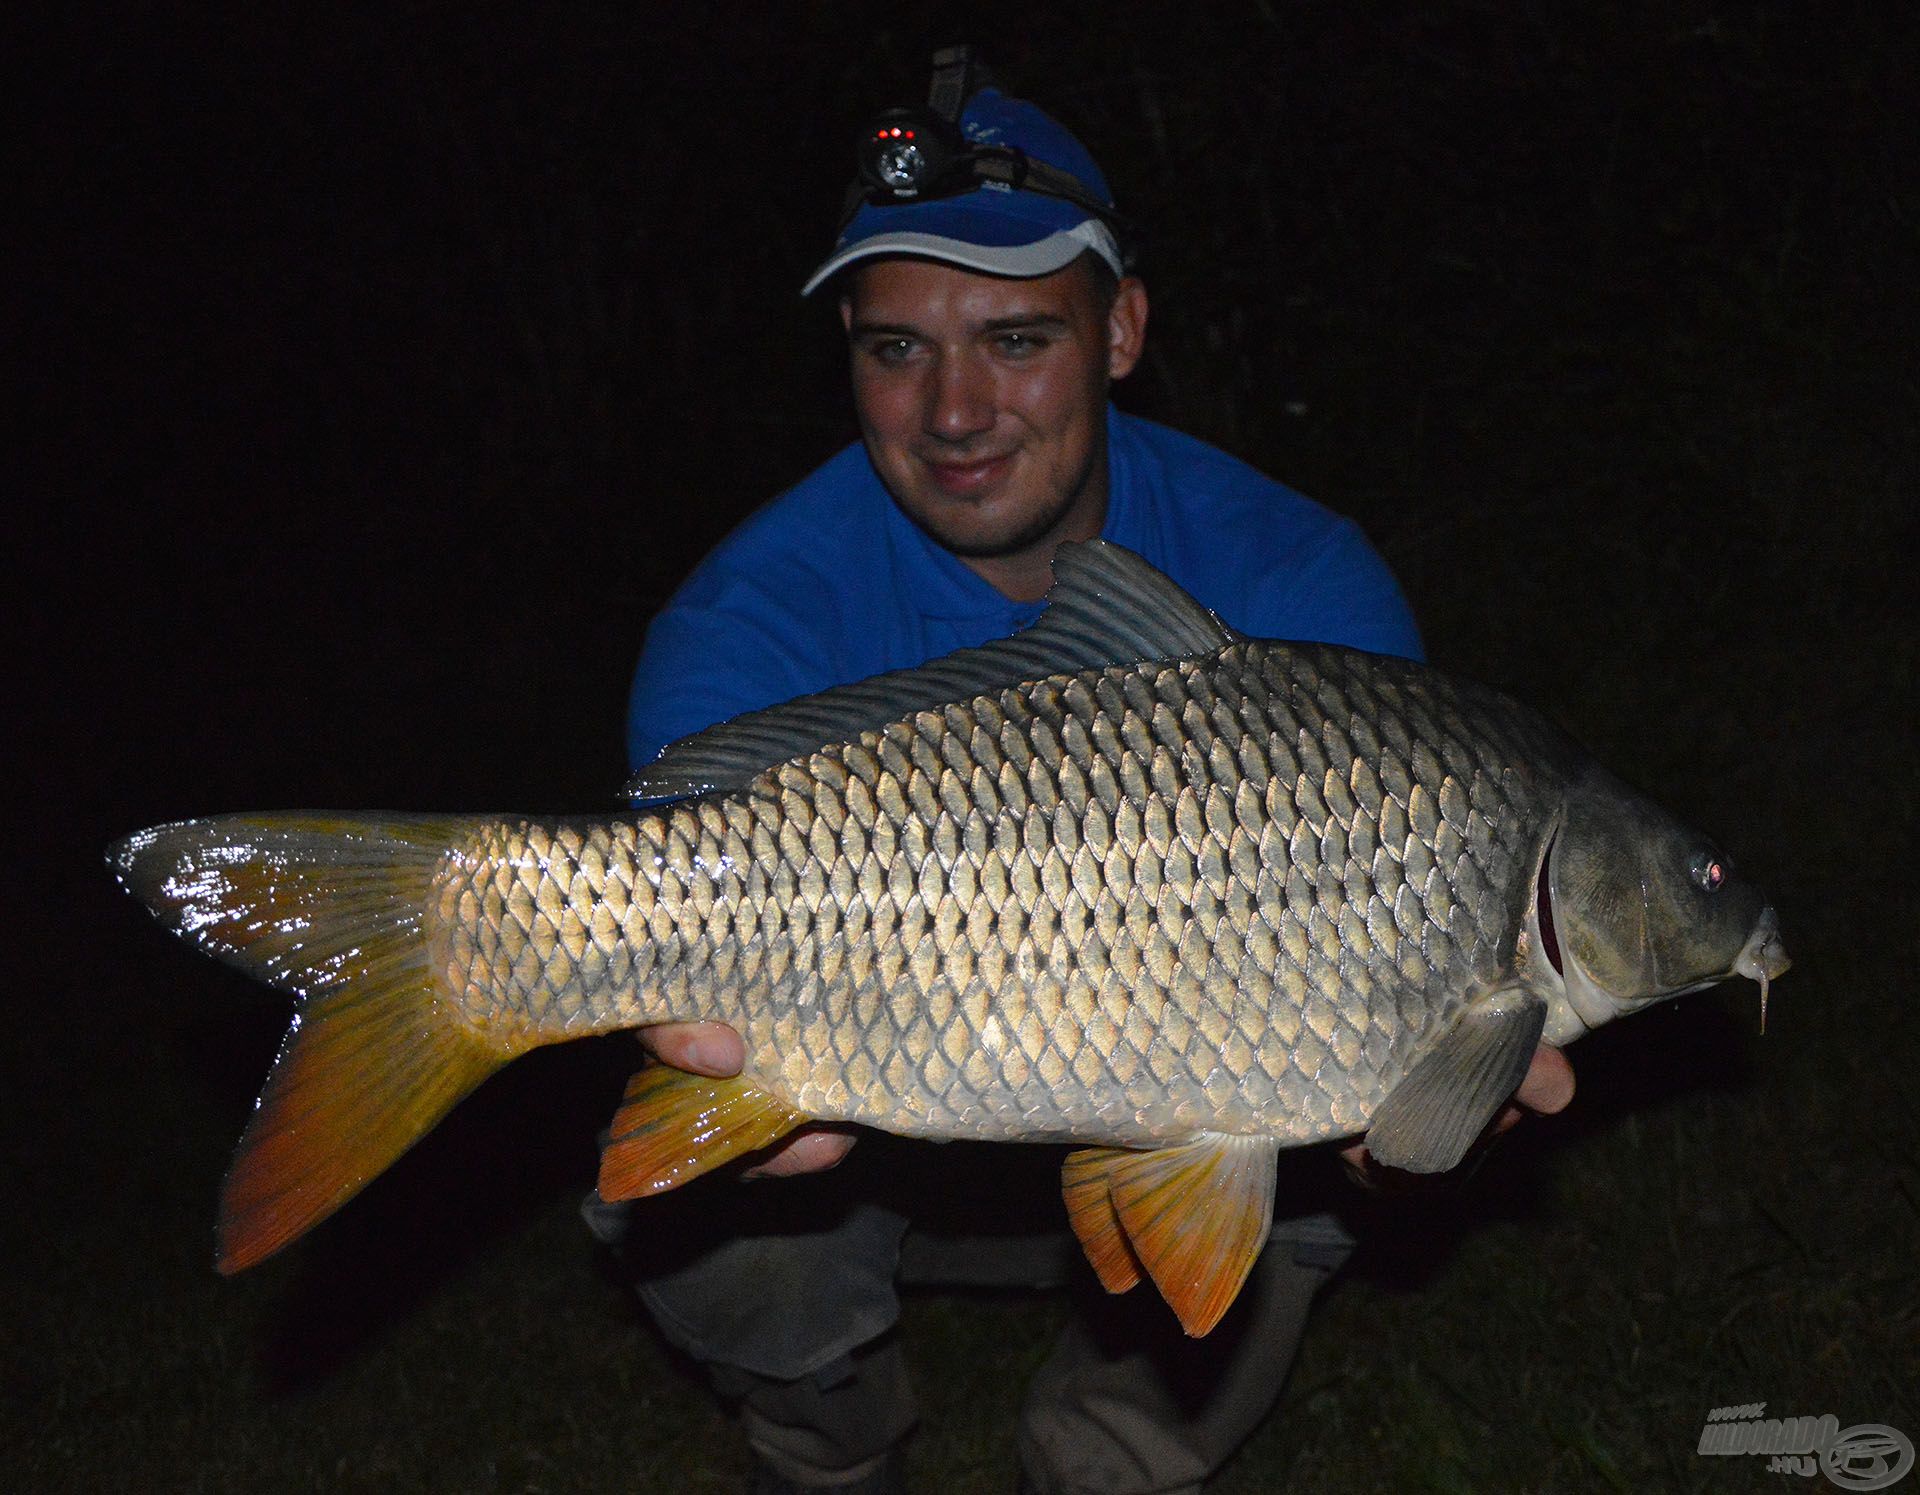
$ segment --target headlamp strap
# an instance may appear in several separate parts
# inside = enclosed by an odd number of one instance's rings
[[[1088,194],[1075,176],[1035,159],[1015,147],[978,147],[970,154],[971,170],[981,179],[1002,183],[1016,190],[1027,188],[1069,201],[1110,223],[1118,217],[1112,206]]]
[[[969,43],[938,49],[933,55],[933,70],[929,90],[928,107],[949,124],[958,127],[961,112],[974,90],[974,65],[973,48]]]

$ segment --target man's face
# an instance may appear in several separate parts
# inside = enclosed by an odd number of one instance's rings
[[[992,581],[992,562],[1043,551],[1048,560],[1058,540],[1092,538],[1104,519],[1106,496],[1105,406],[1108,383],[1130,371],[1138,359],[1147,312],[1139,281],[1125,280],[1111,310],[1103,304],[1092,275],[1079,262],[1044,278],[1016,280],[989,276],[930,261],[895,258],[856,269],[840,309],[849,335],[854,396],[866,446],[877,471],[903,510],[944,547],[973,562]]]

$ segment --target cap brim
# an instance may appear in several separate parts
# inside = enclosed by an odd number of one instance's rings
[[[1014,278],[1033,278],[1057,272],[1089,249],[1123,275],[1120,251],[1110,229],[1098,219],[1082,215],[1072,222],[1075,210],[1057,198],[1047,202],[1043,210],[1053,223],[1037,222],[1029,214],[986,210],[975,193],[965,198],[885,208],[863,208],[843,238],[843,244],[809,277],[800,294],[809,295],[842,270],[858,262],[881,256],[912,256],[945,262],[984,274]],[[1035,194],[1011,193],[1008,207]],[[874,231],[878,222],[898,223],[900,227]]]

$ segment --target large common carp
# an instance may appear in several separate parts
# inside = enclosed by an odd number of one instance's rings
[[[274,1252],[345,1203],[492,1071],[530,1048],[591,1033],[687,1019],[723,1020],[745,1036],[746,1068],[734,1081],[643,1069],[615,1119],[599,1186],[608,1199],[665,1189],[817,1118],[855,1121],[906,1135],[1082,1143],[1064,1165],[1068,1213],[1103,1283],[1118,1292],[1150,1275],[1191,1334],[1206,1333],[1233,1299],[1268,1231],[1278,1148],[1363,1134],[1379,1161],[1424,1172],[1451,1168],[1518,1083],[1541,1036],[1561,1044],[1620,1014],[1739,973],[1766,984],[1787,967],[1772,909],[1713,846],[1613,779],[1544,719],[1505,696],[1398,657],[1240,637],[1130,551],[1100,544],[1061,548],[1048,612],[1015,638],[742,717],[673,745],[628,787],[651,807],[611,820],[310,814],[235,815],[150,828],[110,850],[115,874],[178,934],[301,1000],[223,1189],[218,1263],[233,1272]]]

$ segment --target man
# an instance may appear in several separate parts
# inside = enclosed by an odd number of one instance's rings
[[[693,574],[651,626],[630,699],[629,741],[636,766],[668,742],[732,715],[1007,635],[1039,615],[1057,544],[1102,535],[1139,552],[1245,633],[1322,640],[1418,657],[1419,637],[1398,586],[1356,527],[1206,445],[1112,410],[1106,393],[1141,357],[1149,303],[1116,244],[1105,181],[1081,144],[1039,110],[986,88],[969,100],[958,124],[986,164],[944,195],[863,202],[805,291],[838,290],[863,438],[744,523]],[[743,1190],[694,1202],[729,1216],[710,1248],[657,1266],[640,1291],[669,1338],[707,1365],[719,1390],[737,1400],[763,1491],[901,1489],[899,1448],[915,1416],[899,1352],[887,1334],[899,1313],[893,1285],[906,1223],[878,1171],[781,1192]],[[1329,1215],[1279,1220],[1242,1299],[1215,1338],[1185,1345],[1169,1313],[1132,1315],[1097,1334],[1076,1323],[1031,1387],[1019,1439],[1023,1486],[1045,1492],[1196,1492],[1276,1398],[1312,1297],[1352,1244]],[[719,1024],[649,1029],[648,1046],[680,1068],[729,1075],[742,1064],[739,1038]],[[848,1155],[852,1134],[823,1126],[794,1137],[751,1170],[757,1176],[822,1171]],[[1545,1048],[1519,1095],[1534,1110],[1558,1110],[1571,1095],[1571,1071]],[[1048,167],[1038,192],[999,169],[1010,146]],[[620,1235],[621,1215],[589,1207],[604,1238]],[[940,1150],[921,1147],[905,1168],[938,1168]],[[904,1145],[872,1139],[862,1158]]]

